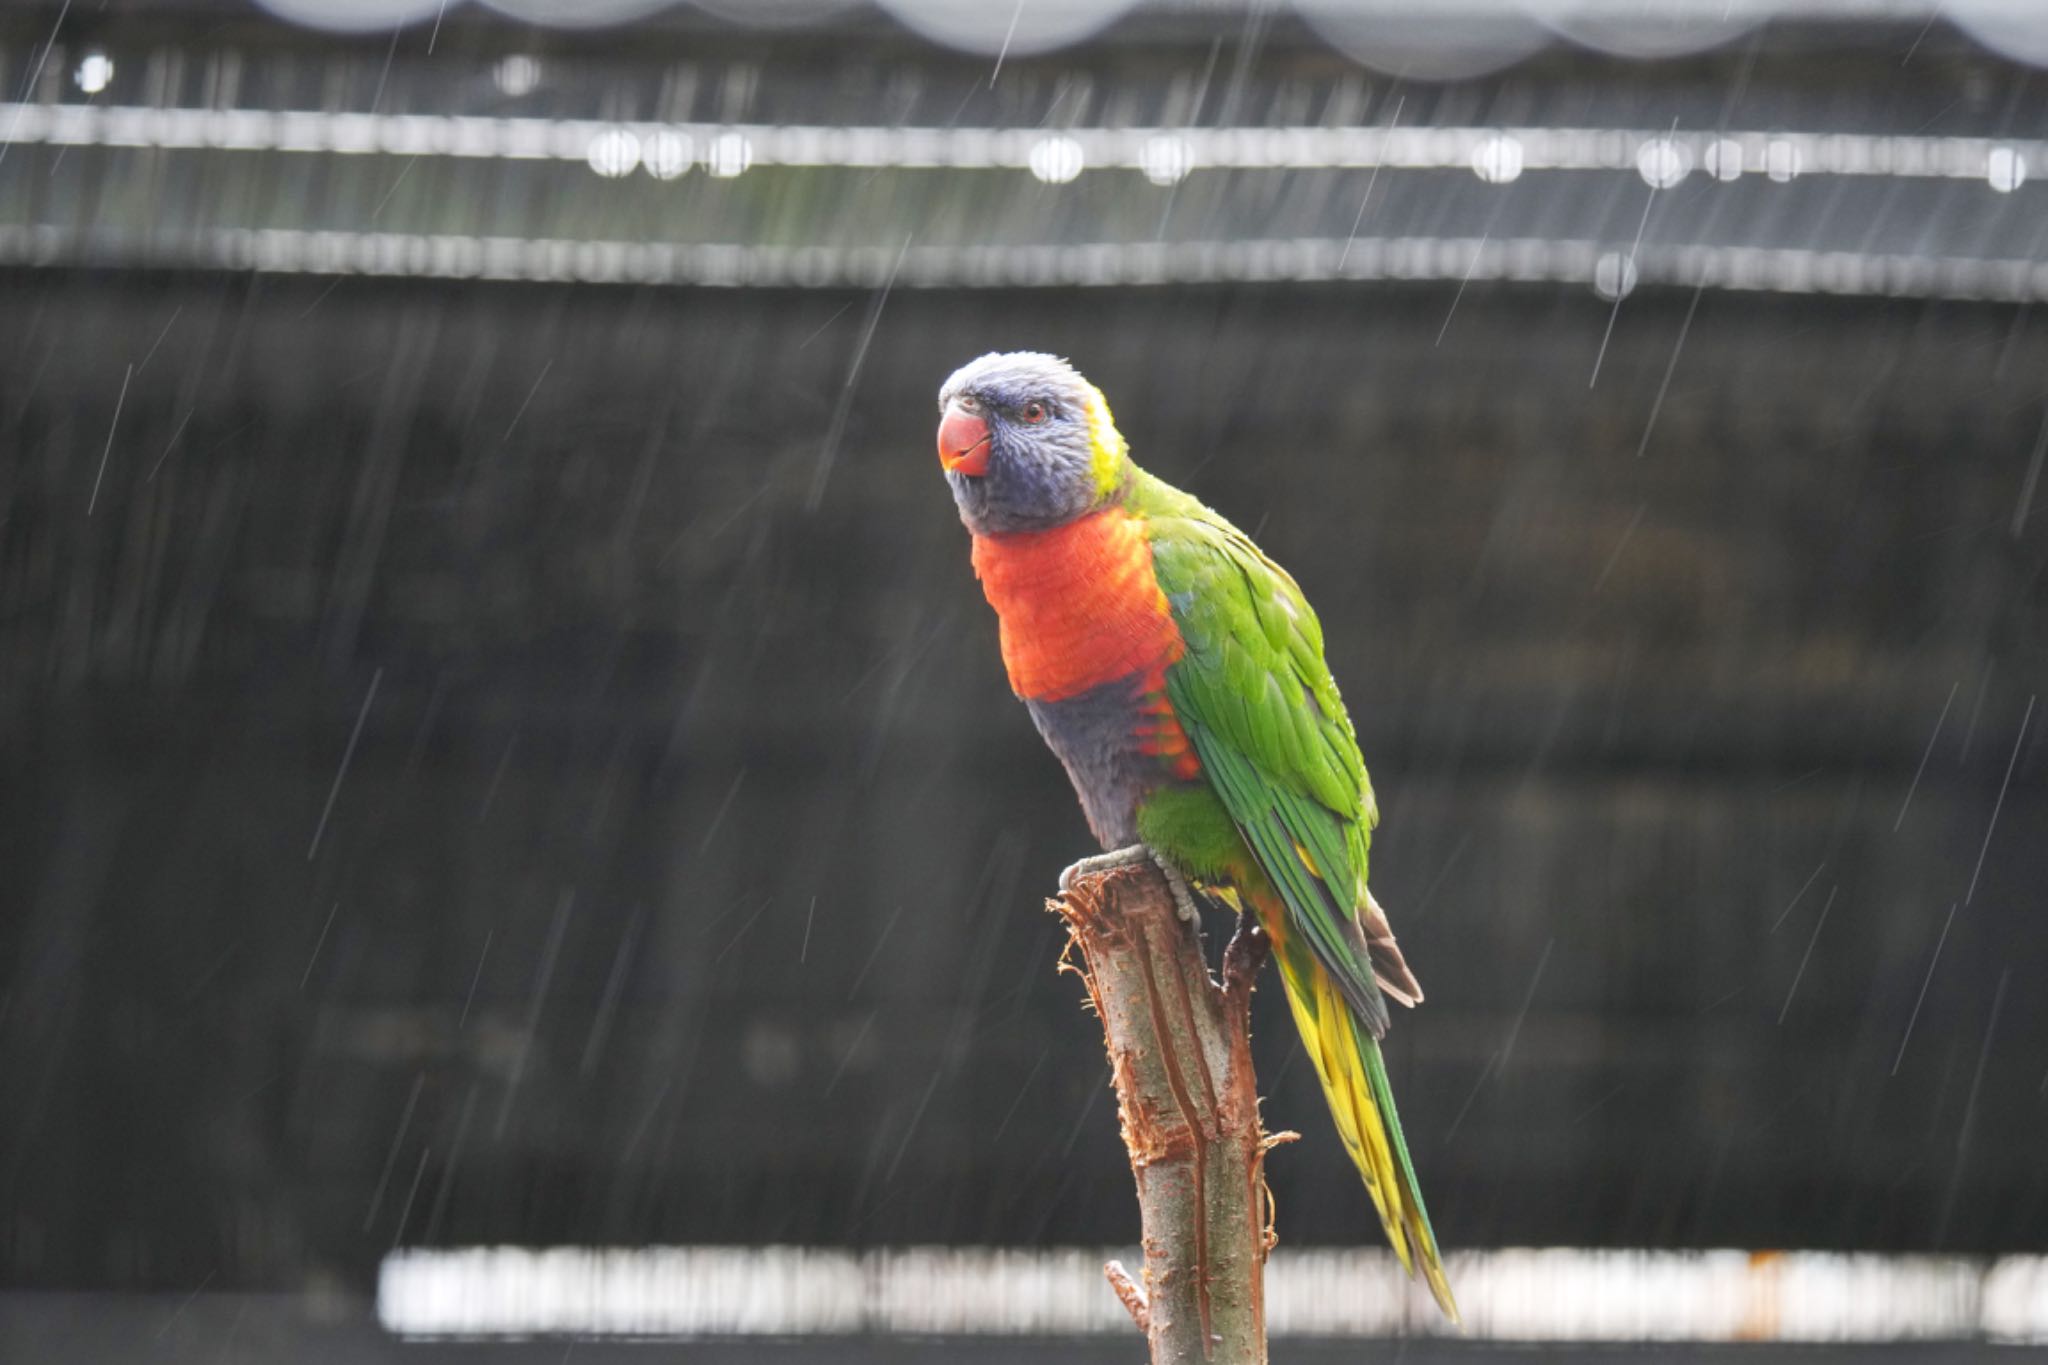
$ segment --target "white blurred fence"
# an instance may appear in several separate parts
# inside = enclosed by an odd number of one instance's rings
[[[1131,1333],[1131,1324],[1100,1275],[1101,1262],[1115,1254],[1135,1265],[1135,1252],[1091,1249],[913,1248],[865,1250],[771,1247],[406,1249],[383,1262],[376,1308],[386,1330],[408,1337],[939,1335],[1087,1336]],[[1865,1342],[1956,1339],[2048,1344],[2048,1256],[1973,1257],[1810,1252],[1507,1249],[1455,1253],[1447,1259],[1470,1339],[1512,1341]],[[1307,1249],[1274,1253],[1266,1281],[1269,1327],[1275,1336],[1380,1337],[1454,1332],[1383,1250]]]

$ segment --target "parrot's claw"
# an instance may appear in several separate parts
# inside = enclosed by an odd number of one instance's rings
[[[1200,924],[1199,905],[1185,877],[1157,853],[1144,844],[1134,844],[1127,847],[1082,859],[1064,869],[1059,880],[1061,892],[1068,892],[1079,877],[1142,865],[1149,861],[1160,870],[1171,890],[1179,917],[1192,924]]]

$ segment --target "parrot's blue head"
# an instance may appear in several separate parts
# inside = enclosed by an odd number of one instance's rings
[[[1101,393],[1063,359],[1036,352],[987,354],[958,369],[941,387],[938,455],[964,522],[976,534],[1040,530],[1064,524],[1102,505],[1116,493],[1126,475],[1126,448]]]

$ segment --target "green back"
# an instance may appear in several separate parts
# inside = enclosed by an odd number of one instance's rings
[[[1185,654],[1167,673],[1168,696],[1212,784],[1253,854],[1281,893],[1290,921],[1330,971],[1375,1038],[1383,1034],[1388,1016],[1355,923],[1366,885],[1369,841],[1378,813],[1351,723],[1324,659],[1321,627],[1296,583],[1235,527],[1195,499],[1135,469],[1128,506],[1146,519],[1155,573],[1183,638]]]

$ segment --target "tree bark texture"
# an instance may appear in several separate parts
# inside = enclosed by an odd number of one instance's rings
[[[1062,966],[1081,975],[1102,1026],[1141,1212],[1144,1258],[1142,1286],[1114,1261],[1104,1268],[1112,1286],[1148,1338],[1153,1363],[1252,1365],[1266,1361],[1263,1273],[1272,1238],[1263,1166],[1266,1149],[1295,1135],[1266,1136],[1262,1128],[1249,1046],[1249,996],[1267,945],[1254,924],[1244,919],[1226,954],[1221,985],[1209,974],[1197,929],[1179,916],[1167,881],[1147,857],[1126,865],[1075,875],[1049,907],[1064,919],[1071,939]],[[1083,966],[1075,967],[1070,954],[1078,946]]]

